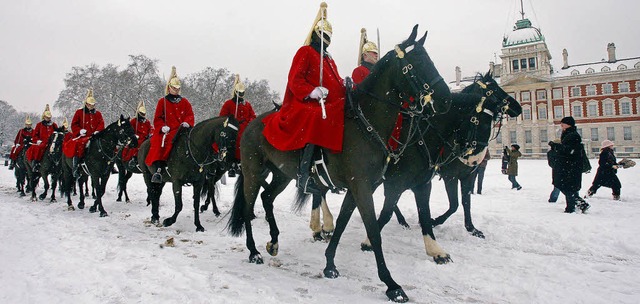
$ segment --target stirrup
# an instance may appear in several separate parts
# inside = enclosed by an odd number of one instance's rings
[[[322,192],[315,181],[312,177],[308,177],[305,182],[300,180],[301,178],[298,179],[298,182],[297,187],[301,189],[305,194],[312,194],[310,195],[318,194],[322,194]]]
[[[160,168],[158,168],[156,172],[152,175],[151,182],[154,183],[162,183],[162,175],[161,173],[162,169]]]

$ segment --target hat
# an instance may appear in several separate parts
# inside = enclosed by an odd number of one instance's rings
[[[610,140],[606,140],[602,141],[601,145],[601,149],[604,149],[605,148],[614,146],[614,142],[613,142]]]
[[[146,114],[146,108],[143,100],[140,100],[137,106],[136,113],[137,114],[147,115]]]
[[[46,106],[41,118],[44,120],[46,118],[51,118],[52,116],[52,114],[50,110],[49,104],[46,104]]]
[[[93,96],[93,90],[91,89],[89,89],[87,95],[87,96],[84,101],[84,104],[95,105],[96,101],[94,97]]]
[[[236,74],[235,77],[234,83],[232,87],[232,98],[237,94],[238,96],[239,94],[236,93],[244,93],[246,88],[244,84],[241,82],[239,74]]]
[[[521,147],[517,144],[512,144],[511,146],[515,148],[517,150],[521,149],[519,148]]]
[[[325,2],[321,2],[316,18],[314,20],[312,27],[305,40],[304,45],[310,45],[312,37],[312,35],[314,32],[320,37],[324,40],[324,37],[322,37],[322,33],[326,34],[330,39],[332,34],[332,27],[330,23],[326,20],[327,16],[327,5]],[[329,42],[325,40],[325,44]]]
[[[169,88],[170,86],[177,89],[180,89],[181,85],[181,83],[177,75],[175,66],[172,66],[172,70],[169,79],[165,88],[165,94],[168,94],[169,92]]]
[[[573,117],[569,116],[565,117],[561,120],[561,123],[564,123],[571,126],[575,126],[575,119]]]
[[[65,117],[63,122],[62,125],[65,129],[68,129],[69,125],[67,118]]]
[[[356,64],[361,65],[362,55],[363,54],[367,52],[373,52],[378,53],[378,49],[375,43],[368,41],[367,36],[366,29],[362,27],[361,32],[361,36],[360,40],[358,58],[358,63]]]
[[[29,114],[28,116],[27,114],[25,121],[25,125],[32,125],[32,121]]]

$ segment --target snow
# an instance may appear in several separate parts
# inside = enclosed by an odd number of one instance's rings
[[[312,242],[307,211],[297,215],[291,211],[294,183],[276,200],[275,212],[281,233],[279,256],[271,257],[263,249],[269,238],[263,210],[256,207],[257,219],[253,222],[256,242],[265,260],[265,265],[249,264],[243,237],[233,239],[224,230],[227,218],[216,218],[209,210],[200,217],[207,232],[195,233],[191,204],[187,203],[173,227],[160,228],[144,223],[150,216],[150,208],[146,206],[144,186],[141,176],[133,176],[129,186],[132,203],[115,203],[117,175],[111,176],[104,202],[110,216],[103,219],[85,210],[67,211],[64,203],[33,202],[17,195],[12,171],[0,167],[0,262],[0,303],[382,303],[387,301],[384,284],[378,279],[373,254],[359,251],[366,232],[356,212],[341,240],[336,259],[341,278],[323,279],[325,242]],[[501,174],[499,160],[491,160],[486,173],[483,195],[472,195],[474,223],[488,238],[479,239],[468,234],[463,226],[462,207],[444,225],[434,228],[439,245],[451,255],[453,263],[438,266],[425,253],[412,194],[405,192],[399,205],[412,226],[410,230],[402,229],[393,219],[382,233],[386,261],[395,280],[401,284],[413,303],[637,303],[640,298],[640,194],[638,167],[618,171],[623,184],[622,201],[612,201],[609,188],[602,188],[589,202],[592,206],[587,214],[564,214],[564,197],[555,205],[547,202],[550,190],[550,170],[543,160],[521,160],[519,180],[523,187],[521,191],[511,190],[507,177]],[[432,199],[432,215],[442,214],[448,205],[442,182],[436,179]],[[233,184],[220,185],[219,206],[224,215],[231,207]],[[174,211],[170,188],[166,187],[162,198],[161,217],[165,218]],[[329,195],[329,203],[336,217],[342,196]],[[582,193],[586,192],[595,173],[584,175]],[[374,195],[379,210],[383,200],[383,191],[379,189]],[[161,246],[174,237],[175,247]],[[190,201],[190,189],[183,192],[186,203]]]
[[[638,68],[640,63],[640,57],[634,57],[636,58],[621,59],[614,62],[602,61],[603,62],[587,63],[574,65],[570,65],[569,68],[556,70],[551,76],[555,78],[568,77],[572,76],[572,71],[578,71],[580,75],[586,75],[588,69],[593,69],[593,73],[600,73],[607,72],[611,73],[616,72],[621,65],[625,65],[627,69],[631,69]],[[604,67],[608,68],[608,71],[603,71]]]

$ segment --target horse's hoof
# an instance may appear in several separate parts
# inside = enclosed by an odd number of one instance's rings
[[[200,207],[200,212],[202,213],[208,209],[209,208],[205,205],[204,205]]]
[[[390,290],[386,291],[386,294],[389,299],[390,300],[397,303],[404,303],[408,301],[409,301],[409,299],[405,292],[401,289],[403,288],[397,288],[399,289]]]
[[[449,254],[446,254],[446,256],[434,256],[433,258],[435,263],[439,265],[448,264],[446,263],[452,262],[452,260]]]
[[[126,199],[125,202],[126,203],[131,203],[130,199]]]
[[[219,217],[221,214],[218,210],[214,209],[213,212],[213,213],[215,217]]]
[[[362,243],[361,244],[361,250],[364,251],[373,251],[373,249],[371,245],[370,244]]]
[[[75,208],[71,205],[70,204],[67,208],[68,211],[75,211]]]
[[[163,221],[163,226],[166,227],[170,226],[175,222],[170,218],[168,218]]]
[[[108,213],[105,211],[101,212],[100,213],[100,217],[108,217]]]
[[[54,198],[53,197],[50,201],[50,203],[54,203],[58,201]]]
[[[251,254],[249,258],[249,262],[252,263],[259,264],[263,264],[264,262],[262,257],[261,254],[257,253],[255,254]]]
[[[410,225],[406,222],[399,222],[399,224],[404,228],[402,229],[410,230],[411,230],[411,229]]]
[[[36,202],[39,200],[35,197],[32,197],[31,200],[32,202]]]
[[[46,197],[46,195],[42,194],[37,197],[41,200],[44,200]]]
[[[20,192],[19,196],[22,197],[26,196],[27,195],[23,192]]]
[[[85,205],[84,203],[78,203],[78,208],[80,209],[84,209]]]
[[[92,206],[89,208],[89,212],[91,213],[95,213],[97,210],[98,209],[94,206]]]
[[[203,232],[205,231],[204,227],[200,226],[196,228],[196,232]]]
[[[121,198],[117,198],[116,201],[117,202],[122,202],[122,199]]]
[[[328,231],[322,230],[322,237],[325,242],[331,241],[330,240],[333,234],[333,229],[332,231]]]
[[[340,275],[336,268],[329,269],[325,268],[323,271],[324,276],[331,279],[338,278]]]
[[[268,253],[272,256],[277,256],[279,247],[278,243],[273,244],[272,242],[268,242],[266,246],[266,249]]]
[[[485,239],[485,236],[482,231],[476,230],[478,229],[473,228],[473,229],[469,231],[471,235],[482,239]]]
[[[159,219],[160,218],[152,217],[150,221],[152,224],[157,225],[159,224]]]
[[[95,194],[92,194],[92,199],[97,199],[97,198]]]
[[[314,232],[312,236],[314,241],[322,241],[324,240],[322,236],[321,232]]]

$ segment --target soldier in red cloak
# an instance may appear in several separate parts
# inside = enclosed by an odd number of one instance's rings
[[[140,144],[151,136],[152,128],[151,123],[146,118],[146,108],[143,101],[140,101],[137,107],[136,116],[130,120],[130,123],[135,132],[136,137],[140,143],[137,147],[133,148],[126,146],[123,148],[122,155],[122,159],[123,163],[128,163],[128,168],[134,168],[138,165],[137,156]]]
[[[377,63],[379,55],[378,48],[375,43],[367,40],[366,29],[363,28],[361,31],[361,39],[359,51],[358,62],[358,67],[355,68],[352,73],[352,77],[354,84],[358,84],[362,82],[369,74],[372,67]]]
[[[19,130],[15,138],[14,143],[10,155],[11,163],[9,169],[11,170],[15,167],[15,162],[23,149],[28,140],[30,142],[33,135],[33,131],[31,118],[28,115],[25,120],[25,127]]]
[[[176,68],[172,66],[172,72],[165,90],[166,96],[159,99],[156,108],[153,124],[154,128],[150,141],[150,148],[145,161],[146,165],[155,167],[157,171],[153,174],[151,182],[156,183],[162,183],[162,170],[166,170],[166,160],[168,159],[172,146],[172,142],[180,127],[190,127],[194,125],[194,116],[191,104],[187,99],[179,95],[181,83],[176,73]]]
[[[78,168],[84,161],[84,154],[87,143],[91,137],[91,136],[105,129],[103,117],[101,113],[95,109],[95,105],[96,101],[93,95],[92,89],[89,89],[88,94],[84,102],[84,107],[76,111],[72,119],[71,128],[72,137],[70,140],[66,137],[67,140],[63,143],[63,153],[68,157],[73,157],[73,174],[74,178],[79,178],[79,173]]]
[[[238,134],[236,139],[235,152],[235,157],[237,161],[240,161],[240,141],[243,133],[249,122],[256,118],[256,115],[250,103],[244,99],[245,85],[240,80],[239,75],[236,75],[236,79],[233,88],[232,98],[226,101],[222,107],[219,116],[232,116],[238,121],[239,125]],[[235,171],[237,167],[237,163],[234,163],[229,171],[229,176],[231,177],[235,176]]]
[[[334,61],[326,50],[331,41],[332,27],[326,19],[326,4],[323,3],[305,43],[294,56],[288,77],[288,81],[281,110],[262,119],[265,126],[263,133],[267,141],[277,149],[284,151],[295,150],[304,148],[298,174],[297,185],[307,193],[319,193],[318,188],[310,174],[310,168],[314,151],[316,145],[330,150],[335,153],[341,152],[343,144],[345,88]],[[326,118],[324,118],[320,102],[323,98],[326,111]],[[320,82],[320,64],[322,64],[322,82]],[[321,54],[324,55],[321,61]]]
[[[42,121],[36,124],[33,134],[32,141],[33,143],[27,151],[26,153],[26,157],[28,161],[32,162],[32,166],[34,173],[39,171],[40,162],[44,155],[49,138],[54,131],[54,130],[58,128],[56,124],[51,121],[52,115],[48,103],[42,115]]]

